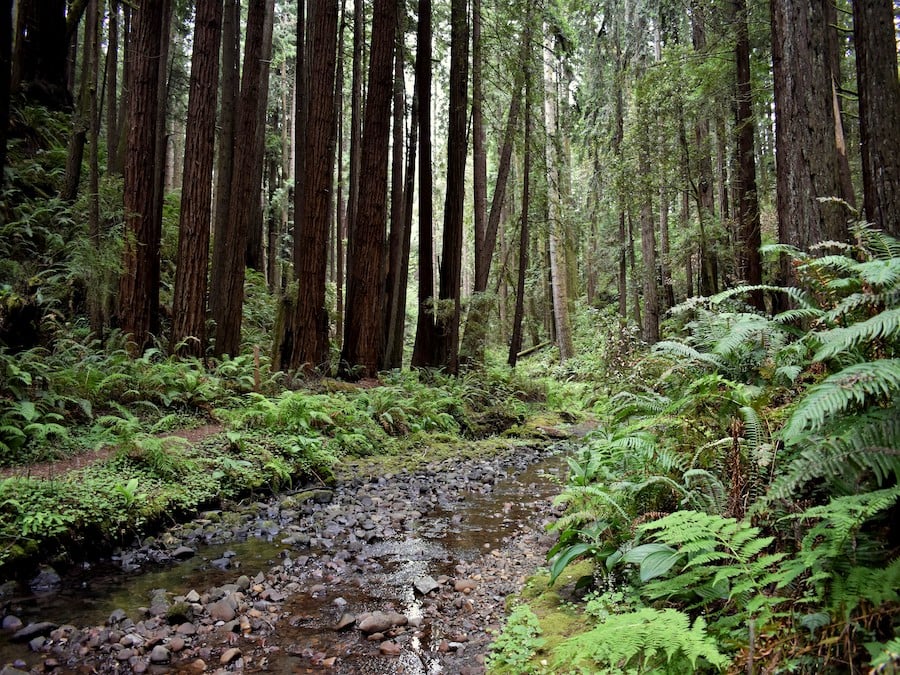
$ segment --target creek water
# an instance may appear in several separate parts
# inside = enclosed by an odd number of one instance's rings
[[[267,640],[276,646],[267,661],[270,673],[317,672],[315,655],[340,655],[336,663],[327,669],[333,673],[399,673],[429,675],[452,672],[437,658],[439,642],[449,639],[427,622],[412,640],[404,642],[399,656],[382,656],[359,630],[335,631],[334,626],[343,613],[359,614],[391,603],[410,619],[423,616],[423,597],[413,589],[417,578],[453,576],[456,567],[504,545],[504,540],[536,517],[535,504],[559,493],[565,465],[561,452],[541,458],[516,474],[500,478],[488,492],[464,492],[423,515],[414,530],[365,545],[358,554],[374,564],[373,571],[362,576],[330,578],[327,586],[317,582],[329,570],[313,571],[307,587],[295,588],[283,603],[283,616],[290,615]],[[35,595],[20,585],[12,597],[0,600],[25,622],[42,621],[79,626],[101,626],[115,609],[121,609],[136,622],[141,619],[155,589],[163,589],[174,597],[234,582],[239,575],[253,576],[295,564],[317,565],[319,551],[314,546],[303,551],[302,562],[296,560],[297,550],[282,542],[284,534],[270,527],[259,527],[265,536],[252,536],[243,541],[197,547],[196,556],[176,564],[127,574],[111,561],[92,563],[66,573],[59,591]],[[30,667],[39,667],[44,655],[30,653],[26,645],[12,644],[6,635],[0,635],[0,665],[20,660]],[[227,557],[231,568],[222,570],[212,563]]]

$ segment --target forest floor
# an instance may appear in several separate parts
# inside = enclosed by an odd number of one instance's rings
[[[59,576],[49,570],[49,603],[8,585],[0,599],[7,642],[0,646],[0,664],[7,663],[4,673],[222,672],[445,673],[484,673],[488,646],[504,622],[507,598],[520,591],[527,578],[543,563],[554,538],[544,530],[555,512],[550,500],[559,492],[564,445],[511,443],[491,445],[491,451],[463,459],[452,457],[421,462],[418,466],[380,474],[370,458],[364,469],[343,466],[343,479],[333,489],[315,486],[276,495],[265,501],[233,504],[166,531],[116,555],[112,573],[98,566]],[[57,476],[68,467],[63,463],[30,468],[29,475]],[[179,433],[193,443],[219,431],[214,425]],[[72,460],[71,469],[103,458],[108,449]],[[92,616],[80,611],[79,604],[91,605]],[[547,436],[568,436],[553,428]]]

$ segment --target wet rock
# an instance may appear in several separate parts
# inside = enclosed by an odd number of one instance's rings
[[[106,624],[111,626],[119,623],[128,618],[126,613],[124,609],[118,608],[113,611],[107,619]]]
[[[25,643],[30,641],[34,638],[40,636],[47,636],[59,626],[57,624],[50,622],[40,622],[36,623],[31,623],[15,632],[11,638],[13,642]]]
[[[385,641],[379,646],[379,650],[382,655],[391,656],[397,656],[401,653],[402,649],[400,645],[393,641]]]
[[[157,645],[152,650],[150,656],[150,662],[154,664],[163,664],[168,663],[171,657],[168,649],[161,645]]]
[[[221,570],[225,570],[231,567],[231,559],[227,557],[223,557],[221,558],[215,559],[209,562],[211,565]]]
[[[339,631],[344,629],[356,623],[357,617],[350,613],[343,613],[341,617],[335,625],[333,630]]]
[[[379,611],[368,613],[358,616],[357,626],[362,632],[369,633],[374,633],[385,632],[395,627],[404,625],[408,622],[407,617],[396,612],[390,612],[386,613]]]
[[[431,592],[438,589],[440,586],[436,580],[430,576],[426,576],[416,579],[413,585],[416,591],[422,595],[426,595]]]
[[[220,660],[220,664],[225,665],[229,664],[241,657],[242,653],[240,649],[236,647],[234,647],[227,650],[221,655]]]
[[[40,572],[29,582],[29,586],[34,593],[46,593],[58,590],[61,584],[61,576],[51,567],[45,566],[40,568]]]
[[[188,559],[192,557],[196,554],[196,550],[187,546],[180,546],[174,550],[171,555],[174,558],[178,560],[184,560]]]
[[[20,630],[23,626],[23,623],[19,617],[12,615],[8,615],[3,618],[2,625],[2,630],[12,632]]]

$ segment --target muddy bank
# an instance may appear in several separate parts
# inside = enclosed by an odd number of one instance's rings
[[[118,556],[112,572],[97,566],[65,578],[39,598],[20,587],[7,587],[3,602],[6,636],[17,641],[3,650],[2,661],[31,673],[200,672],[482,673],[486,647],[504,617],[504,601],[540,563],[551,542],[542,529],[551,512],[550,498],[558,492],[564,444],[539,447],[511,447],[491,459],[447,460],[410,472],[345,482],[332,490],[313,488],[224,511],[212,511]]]

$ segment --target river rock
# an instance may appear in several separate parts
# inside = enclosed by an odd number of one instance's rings
[[[170,653],[168,649],[161,645],[157,645],[151,650],[150,662],[154,664],[164,664],[169,662],[170,658]]]
[[[23,626],[23,623],[19,617],[12,615],[8,615],[3,618],[2,625],[2,630],[11,632],[20,630]]]
[[[356,622],[357,618],[353,614],[344,612],[334,627],[334,630],[339,631],[344,629],[352,625]]]
[[[232,647],[223,653],[220,658],[220,662],[222,665],[226,665],[232,662],[241,657],[242,653],[240,649],[236,647]]]
[[[436,580],[430,576],[424,576],[415,580],[414,585],[415,590],[419,592],[422,595],[426,595],[440,587]]]
[[[36,593],[46,593],[58,590],[61,584],[61,577],[52,567],[43,566],[40,571],[29,583],[31,590]]]
[[[175,636],[170,639],[168,643],[168,647],[171,652],[176,653],[180,652],[184,649],[185,645],[185,640],[179,636]]]
[[[402,649],[400,645],[393,641],[386,641],[382,642],[379,648],[380,653],[387,656],[397,656],[401,653]]]
[[[358,627],[362,632],[369,633],[374,633],[385,632],[396,626],[401,626],[407,623],[407,617],[396,612],[391,612],[385,613],[380,611],[376,611],[371,613],[366,613],[358,617],[357,622]]]
[[[180,560],[185,560],[192,557],[197,553],[194,549],[187,546],[180,546],[171,553],[173,558]]]
[[[31,623],[15,632],[11,638],[13,642],[18,642],[22,643],[29,642],[34,638],[40,636],[47,636],[59,626],[51,622],[39,622],[37,623]]]
[[[192,589],[184,598],[185,602],[194,604],[199,602],[201,598],[200,594],[195,590]]]
[[[222,621],[227,622],[233,620],[235,617],[235,608],[226,600],[221,600],[208,606],[208,610],[211,618],[215,621]]]
[[[107,619],[106,624],[111,626],[119,623],[126,619],[127,615],[124,609],[118,608],[111,613]]]
[[[0,671],[0,675],[28,675],[27,672],[14,667],[8,666],[4,666]]]
[[[478,582],[474,580],[470,579],[458,579],[454,584],[454,589],[458,592],[469,593],[473,590],[478,587]]]

